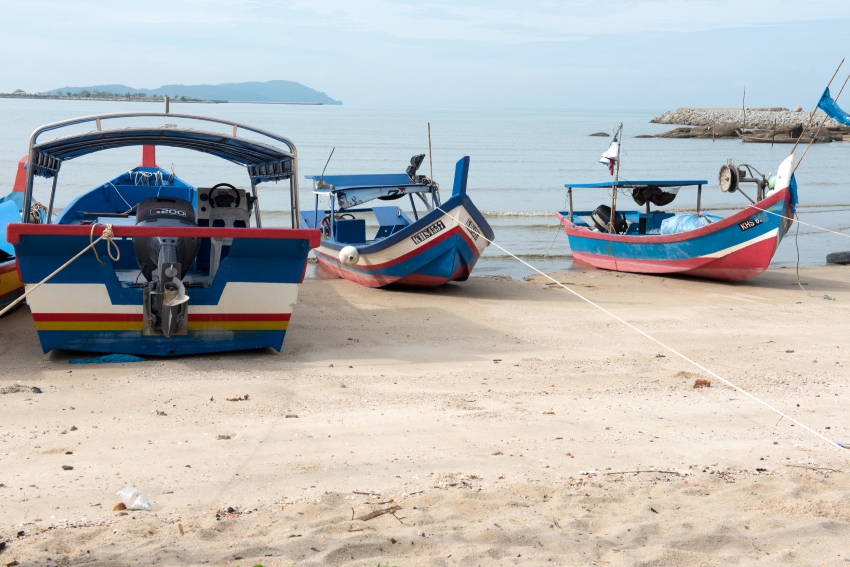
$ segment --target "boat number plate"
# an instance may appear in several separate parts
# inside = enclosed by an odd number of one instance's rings
[[[480,232],[478,228],[471,219],[467,219],[466,226],[468,230],[474,241],[477,241],[480,235]]]
[[[763,223],[764,221],[761,219],[756,218],[752,218],[744,221],[738,224],[741,231],[746,231],[750,229]]]
[[[411,238],[414,244],[420,244],[429,238],[436,234],[445,229],[445,226],[441,219],[421,231],[413,235]]]

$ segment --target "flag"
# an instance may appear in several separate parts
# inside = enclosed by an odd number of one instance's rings
[[[627,155],[625,151],[620,148],[620,144],[615,137],[608,149],[603,153],[599,161],[603,165],[607,166],[611,175],[614,175],[614,170],[618,157],[621,156]]]
[[[830,117],[842,124],[850,126],[850,114],[840,108],[832,98],[828,86],[824,92],[818,104],[818,108],[822,110]]]

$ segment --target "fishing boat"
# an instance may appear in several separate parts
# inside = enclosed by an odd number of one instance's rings
[[[795,155],[791,154],[780,166],[776,178],[762,175],[752,166],[731,161],[720,169],[720,189],[729,193],[740,192],[750,201],[749,205],[724,219],[701,211],[701,192],[707,180],[627,181],[616,179],[612,182],[581,184],[567,183],[569,210],[555,213],[565,228],[574,260],[602,269],[647,274],[679,274],[723,281],[743,281],[756,276],[766,270],[777,248],[793,222],[797,201],[797,188],[793,172]],[[612,206],[602,205],[593,211],[573,211],[573,189],[608,189],[613,195]],[[651,205],[667,206],[676,198],[681,188],[696,188],[696,213],[672,213],[651,209]],[[616,210],[617,193],[629,189],[633,198],[644,210]],[[743,183],[754,183],[757,191],[756,199],[751,199],[739,186]],[[611,160],[619,169],[619,154]]]
[[[163,356],[264,348],[281,349],[306,266],[309,249],[319,244],[319,230],[299,228],[296,146],[289,139],[263,130],[222,119],[171,113],[162,113],[133,113],[90,116],[42,126],[31,135],[22,210],[31,210],[35,178],[52,180],[46,224],[33,223],[27,214],[6,228],[7,241],[14,246],[20,277],[27,287],[27,299],[43,350],[63,349],[110,353]],[[101,151],[132,146],[142,147],[142,163],[73,199],[56,216],[53,211],[60,168],[67,161]],[[206,153],[247,169],[250,190],[224,183],[197,188],[155,164],[157,145]],[[260,183],[288,181],[292,214],[292,228],[263,228],[257,187]],[[48,132],[59,136],[46,140]]]
[[[328,175],[306,176],[314,182],[315,207],[313,211],[302,211],[302,225],[322,231],[321,242],[315,253],[320,264],[339,277],[370,287],[382,287],[391,284],[430,288],[452,281],[463,281],[467,279],[483,251],[494,238],[492,229],[467,194],[467,180],[470,160],[468,155],[457,162],[451,198],[444,202],[440,201],[438,184],[417,172],[424,158],[424,153],[413,157],[406,173],[390,174]],[[371,201],[393,201],[409,197],[413,218],[395,205],[364,207],[360,206]],[[330,209],[320,209],[320,200],[328,199]],[[420,200],[421,215],[414,197]],[[367,219],[371,224],[367,235]]]
[[[8,224],[20,222],[23,210],[27,157],[25,156],[18,163],[15,180],[11,192],[0,199],[0,311],[9,306],[24,294],[24,285],[18,273],[14,246],[6,241],[6,228]],[[46,214],[41,205],[37,204],[30,210],[31,222],[42,223],[46,221]]]

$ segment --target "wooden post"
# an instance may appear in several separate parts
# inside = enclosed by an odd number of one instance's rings
[[[774,122],[772,140],[771,147],[774,147],[775,140],[776,128],[777,119],[775,118],[774,117]]]

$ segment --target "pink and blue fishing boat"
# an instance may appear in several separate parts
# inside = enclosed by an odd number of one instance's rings
[[[565,227],[574,260],[602,269],[647,274],[679,274],[724,281],[742,281],[755,277],[767,269],[781,241],[793,223],[797,201],[797,185],[793,174],[794,153],[780,165],[776,178],[761,176],[752,166],[731,162],[720,170],[720,186],[723,191],[744,193],[738,185],[743,182],[755,183],[758,195],[750,205],[725,218],[703,213],[700,206],[702,189],[707,180],[657,181],[623,181],[583,184],[566,184],[571,210],[555,213]],[[593,211],[574,211],[572,205],[573,189],[614,189],[614,193],[629,189],[635,201],[646,207],[642,210],[619,211],[604,204]],[[679,188],[697,187],[697,213],[669,213],[662,210],[651,210],[650,204],[667,205],[676,197]]]
[[[27,213],[6,227],[7,242],[14,246],[18,273],[30,292],[27,299],[43,350],[64,349],[111,353],[164,356],[263,348],[281,349],[306,266],[309,250],[319,243],[319,230],[298,227],[297,149],[289,139],[259,129],[220,119],[168,113],[138,113],[91,116],[39,127],[31,136],[22,211],[30,211],[36,178],[52,180],[46,223],[33,223]],[[70,201],[57,215],[53,212],[59,172],[65,162],[97,152],[130,146],[143,146],[142,163]],[[156,165],[156,145],[204,152],[246,169],[250,188],[246,190],[224,183],[195,187]],[[288,181],[292,210],[292,228],[263,228],[257,190],[259,183]],[[62,268],[104,231],[110,224],[115,237],[102,241]],[[61,270],[44,284],[32,289],[56,270]],[[45,140],[47,133],[59,133],[59,137]]]
[[[416,173],[424,158],[423,154],[413,157],[406,173],[386,174],[307,176],[314,181],[315,210],[302,212],[302,225],[322,230],[321,242],[315,253],[320,264],[339,277],[370,287],[382,287],[390,284],[430,288],[452,281],[463,281],[468,278],[480,256],[494,236],[492,229],[467,194],[469,156],[457,161],[452,196],[444,202],[440,201],[438,184]],[[371,201],[394,201],[408,196],[414,219],[397,206],[360,206]],[[320,199],[328,199],[329,209],[320,209]]]

